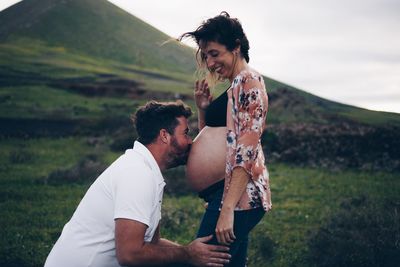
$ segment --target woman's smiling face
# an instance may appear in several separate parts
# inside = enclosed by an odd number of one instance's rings
[[[201,46],[201,57],[204,62],[211,73],[216,73],[221,77],[227,79],[231,79],[233,75],[235,66],[235,56],[233,52],[228,50],[225,46],[219,43],[213,41],[209,41],[204,45]]]

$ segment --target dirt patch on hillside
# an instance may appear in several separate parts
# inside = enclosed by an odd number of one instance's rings
[[[144,89],[144,84],[140,82],[130,79],[125,79],[109,75],[105,78],[104,75],[98,80],[91,78],[75,78],[52,81],[49,85],[56,88],[59,88],[84,95],[88,97],[125,97],[133,99],[143,99],[147,100],[151,99],[158,100],[165,100],[180,99],[185,100],[189,98],[187,95],[178,94],[176,93],[155,91]]]

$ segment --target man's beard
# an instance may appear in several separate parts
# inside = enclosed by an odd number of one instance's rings
[[[187,162],[191,146],[190,144],[188,145],[186,150],[184,152],[183,150],[178,144],[176,141],[175,137],[172,141],[171,146],[173,147],[173,151],[170,152],[168,156],[169,158],[167,166],[167,169],[176,167],[181,165],[185,165]]]

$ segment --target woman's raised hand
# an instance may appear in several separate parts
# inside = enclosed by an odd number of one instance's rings
[[[196,81],[195,85],[194,96],[196,105],[199,110],[205,110],[210,104],[212,100],[212,96],[210,92],[210,89],[206,80],[204,79],[200,81]]]

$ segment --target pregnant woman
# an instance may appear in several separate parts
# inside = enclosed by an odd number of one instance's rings
[[[187,178],[190,184],[208,204],[198,232],[199,237],[215,234],[214,238],[211,243],[229,245],[232,257],[229,266],[246,266],[248,239],[249,233],[262,218],[265,212],[271,209],[271,198],[268,173],[265,163],[261,142],[261,136],[264,129],[268,106],[268,98],[262,76],[248,65],[249,59],[249,43],[240,23],[237,19],[230,17],[228,13],[222,12],[221,14],[205,21],[194,31],[183,34],[179,40],[188,37],[194,39],[198,45],[197,60],[200,69],[206,70],[208,81],[218,81],[229,80],[230,84],[229,88],[216,99],[212,100],[209,84],[206,79],[196,82],[194,95],[198,111],[198,123],[200,132],[194,141],[187,164]]]

